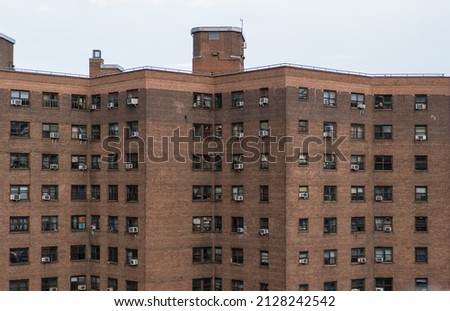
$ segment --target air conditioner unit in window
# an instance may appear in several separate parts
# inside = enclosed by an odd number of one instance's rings
[[[51,258],[49,257],[42,257],[41,260],[42,263],[49,263],[51,260]]]
[[[128,98],[127,101],[127,105],[131,105],[134,106],[138,105],[138,98]]]
[[[354,288],[356,289],[351,289],[351,291],[360,291],[360,289],[358,289]]]
[[[87,140],[88,138],[87,134],[79,134],[78,138],[80,139],[78,140]]]
[[[114,102],[110,102],[107,104],[107,108],[110,109],[114,108],[115,106]]]
[[[383,201],[383,196],[379,195],[376,195],[375,197],[375,201]]]
[[[22,100],[20,99],[12,99],[11,101],[11,105],[16,106],[21,106],[22,104]]]
[[[269,234],[269,230],[267,229],[260,229],[260,235],[264,236]]]
[[[386,232],[392,232],[392,226],[389,226],[387,225],[383,227],[383,231]]]
[[[57,132],[50,132],[49,136],[50,136],[51,139],[59,139],[59,133]]]
[[[59,167],[58,164],[50,164],[50,169],[53,170],[58,170]]]
[[[128,233],[138,233],[138,227],[134,226],[130,226],[128,229]]]
[[[350,168],[351,168],[352,171],[358,171],[359,169],[359,164],[351,164]]]
[[[375,262],[380,263],[381,263],[385,260],[381,257],[376,257],[375,260]]]
[[[138,260],[136,259],[130,259],[129,261],[129,265],[132,266],[137,266],[138,264]]]
[[[266,97],[261,97],[259,100],[259,105],[262,106],[263,106],[269,103],[269,99]]]
[[[366,258],[365,257],[361,257],[357,259],[357,262],[361,264],[367,263],[366,262]]]
[[[80,164],[79,166],[79,170],[82,171],[86,171],[88,167],[87,166],[86,164]]]
[[[97,105],[96,104],[92,104],[90,107],[90,110],[97,110]]]
[[[239,201],[243,201],[244,197],[241,195],[234,195],[233,200],[239,202]]]
[[[261,137],[265,137],[269,136],[269,131],[267,130],[259,130],[258,132],[258,136]]]
[[[11,195],[10,196],[10,200],[13,201],[20,201],[20,195],[18,194],[13,194]]]
[[[384,288],[378,287],[374,289],[376,290],[374,291],[384,291]]]
[[[307,192],[300,192],[299,194],[299,198],[306,199],[309,197],[309,193]]]
[[[308,263],[308,259],[302,258],[304,259],[299,259],[299,263],[302,264],[307,264]]]
[[[419,141],[423,141],[426,140],[426,135],[416,135],[415,138],[415,140]]]
[[[244,233],[244,228],[237,228],[236,231],[238,233]]]
[[[129,170],[133,169],[133,164],[131,163],[126,163],[125,165],[125,169]]]
[[[244,168],[243,163],[236,163],[234,164],[233,165],[233,169],[236,170],[242,170]]]
[[[324,133],[323,131],[323,137],[326,138],[330,138],[334,135],[331,134],[333,133],[329,131],[325,131]]]
[[[130,133],[130,137],[132,138],[137,137],[139,137],[139,132],[138,131],[134,131]]]
[[[425,110],[426,108],[426,104],[415,104],[415,109],[418,110]]]
[[[366,108],[365,104],[361,103],[358,103],[357,106],[358,109],[365,109]]]
[[[110,287],[106,289],[108,290],[106,291],[114,291],[114,288]]]
[[[58,288],[56,287],[51,287],[50,286],[49,291],[58,291]]]
[[[239,133],[235,133],[234,137],[237,138],[241,139],[242,138],[244,137],[244,133],[242,132],[237,132]]]
[[[299,226],[299,231],[304,231],[308,230],[307,226]]]
[[[235,107],[243,107],[244,105],[244,101],[236,101],[235,103]]]
[[[78,287],[77,287],[79,291],[85,291],[87,289],[86,285],[78,285]]]
[[[42,200],[47,201],[48,201],[52,198],[51,197],[49,194],[46,194],[42,195]]]

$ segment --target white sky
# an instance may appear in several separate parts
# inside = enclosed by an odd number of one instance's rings
[[[21,68],[83,74],[88,74],[88,61],[94,48],[102,50],[102,56],[107,64],[117,64],[125,68],[152,66],[190,70],[192,53],[191,28],[199,26],[241,26],[240,20],[244,19],[244,33],[247,44],[245,67],[250,68],[281,63],[289,63],[369,73],[443,73],[450,77],[450,0],[228,0],[224,1],[202,0],[0,0],[0,32],[15,39],[15,66]]]

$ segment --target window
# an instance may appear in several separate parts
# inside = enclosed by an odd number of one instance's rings
[[[336,168],[336,158],[335,154],[324,154],[323,161],[324,161],[323,165],[325,170],[335,170]]]
[[[41,221],[41,229],[43,232],[48,231],[56,232],[58,229],[58,216],[42,216]]]
[[[212,186],[194,186],[192,187],[193,199],[195,201],[209,201],[211,200],[212,190]]]
[[[56,154],[43,154],[42,157],[42,169],[57,169],[58,167],[58,155]]]
[[[11,200],[29,200],[29,185],[12,185],[11,184],[10,189]]]
[[[260,266],[264,267],[268,267],[269,265],[269,252],[267,251],[260,251]]]
[[[336,93],[335,91],[325,90],[323,94],[323,102],[324,106],[330,106],[335,107],[336,105]]]
[[[392,135],[392,125],[375,125],[374,130],[374,137],[376,140],[380,140],[387,139],[389,140],[393,138]]]
[[[418,232],[427,232],[428,230],[428,217],[426,216],[416,216],[415,219],[415,231]]]
[[[269,229],[269,218],[260,218],[260,229]]]
[[[90,109],[93,110],[99,110],[101,107],[101,95],[97,94],[91,96],[91,105]]]
[[[374,191],[375,197],[375,201],[392,201],[393,199],[393,187],[391,186],[375,186]]]
[[[118,248],[116,247],[108,247],[108,263],[118,263]]]
[[[210,94],[194,93],[193,96],[193,106],[194,108],[198,108],[211,109],[212,105],[212,95]]]
[[[86,166],[87,162],[87,156],[85,155],[72,155],[71,158],[71,169],[74,170],[81,170],[81,167]]]
[[[55,246],[51,247],[42,247],[41,250],[41,257],[44,258],[49,258],[47,259],[51,262],[57,262],[58,260],[58,248]]]
[[[351,186],[351,201],[364,201],[365,199],[365,187],[363,186]]]
[[[129,232],[129,228],[134,227],[138,227],[138,217],[126,217],[126,232]]]
[[[100,259],[100,246],[98,245],[91,245],[91,249],[90,260],[95,260],[99,261]]]
[[[45,200],[58,200],[58,185],[42,185],[42,191],[41,189],[42,199]]]
[[[351,251],[351,263],[357,263],[361,262],[357,259],[365,258],[365,248],[352,248]]]
[[[109,278],[108,277],[107,282],[108,289],[112,289],[113,291],[117,291],[118,289],[118,280],[115,278]]]
[[[244,134],[244,130],[243,125],[244,127],[243,123],[232,123],[232,137],[237,138],[242,138]]]
[[[85,230],[86,228],[86,216],[84,215],[73,215],[75,216],[71,216],[71,226],[72,230]]]
[[[383,231],[388,232],[392,231],[392,217],[390,216],[376,216],[374,219],[374,230],[377,231]]]
[[[269,155],[266,153],[261,153],[260,156],[260,170],[268,170],[269,168]]]
[[[304,87],[299,87],[298,90],[298,99],[301,100],[308,100],[308,88]]]
[[[299,166],[303,166],[308,165],[308,163],[309,157],[307,153],[300,153],[299,156],[298,160]]]
[[[215,188],[215,201],[221,201],[222,199],[222,186],[220,185],[216,185]]]
[[[365,98],[364,94],[355,93],[351,93],[351,103],[350,107],[353,108],[357,108],[364,109],[365,107]]]
[[[309,284],[299,284],[299,286],[298,290],[301,291],[309,291]]]
[[[85,252],[86,246],[84,245],[71,245],[70,250],[70,258],[72,261],[77,260],[85,260],[86,258],[86,250]]]
[[[231,280],[231,290],[234,291],[243,291],[244,289],[244,282],[241,280],[233,280],[235,279]]]
[[[323,125],[323,137],[326,138],[336,138],[337,126],[338,125],[334,122],[324,122]]]
[[[100,169],[101,157],[100,155],[91,155],[91,169],[97,170]]]
[[[29,249],[27,248],[11,248],[9,252],[10,260],[10,264],[27,264],[29,261]]]
[[[11,90],[11,105],[16,106],[28,106],[30,103],[30,93],[29,91],[19,90]]]
[[[13,216],[11,217],[10,218],[10,232],[28,232],[29,230],[29,217],[25,216]]]
[[[365,156],[363,155],[351,155],[351,165],[358,165],[358,170],[364,170],[365,168]]]
[[[378,262],[393,262],[393,248],[391,247],[375,247],[375,261]]]
[[[42,126],[42,138],[55,138],[54,135],[59,135],[59,128],[58,124],[47,123],[43,123]],[[54,133],[56,134],[51,134]]]
[[[351,124],[351,131],[350,135],[351,139],[364,139],[365,137],[365,128],[364,124]]]
[[[100,215],[91,215],[91,230],[94,231],[99,231],[100,229]]]
[[[393,279],[391,278],[375,278],[375,289],[379,289],[378,288],[385,290],[383,291],[392,291],[393,289]]]
[[[299,251],[299,263],[302,264],[307,264],[309,260],[309,252],[307,251]]]
[[[215,247],[214,250],[214,261],[217,263],[222,263],[222,248],[220,247]]]
[[[193,263],[211,263],[212,261],[212,247],[194,247],[193,250],[193,255],[192,259]]]
[[[231,220],[231,232],[236,233],[243,233],[244,229],[244,218],[242,217],[232,217]]]
[[[73,291],[77,291],[79,290],[79,286],[85,286],[86,284],[86,276],[84,275],[80,275],[76,276],[71,276],[70,279],[70,290]]]
[[[237,108],[243,107],[244,103],[244,92],[242,91],[238,91],[236,92],[232,92],[231,95],[232,101],[232,105],[230,106]]]
[[[214,216],[214,220],[215,230],[217,232],[222,232],[222,216]]]
[[[132,264],[132,260],[136,259],[137,261],[138,257],[138,250],[136,249],[128,249],[128,247],[125,251],[126,255],[126,263],[127,265],[131,265]]]
[[[240,186],[234,185],[230,187],[232,188],[231,189],[232,199],[233,201],[238,202],[242,201],[244,196],[244,187],[239,185]]]
[[[119,220],[117,216],[108,216],[108,230],[111,232],[115,232],[116,234],[119,230]]]
[[[9,290],[12,291],[28,291],[29,289],[29,280],[27,279],[23,279],[21,280],[10,280],[9,283]]]
[[[415,250],[415,262],[418,263],[427,263],[428,261],[428,248],[426,247],[416,247]]]
[[[428,190],[427,186],[416,186],[415,189],[415,201],[418,202],[424,202],[428,201],[427,190]]]
[[[138,291],[138,282],[134,281],[126,280],[126,291]]]
[[[426,278],[416,278],[415,281],[415,290],[418,291],[427,291],[428,289],[428,279]]]
[[[125,162],[128,164],[132,164],[132,168],[134,169],[138,169],[139,167],[139,158],[138,153],[126,153],[125,156]]]
[[[108,200],[111,201],[118,201],[118,185],[108,185]]]
[[[351,231],[352,233],[361,232],[365,232],[365,217],[351,217]]]
[[[126,201],[129,202],[137,202],[138,200],[138,185],[126,185]]]
[[[24,169],[25,168],[29,168],[29,154],[27,153],[11,153],[10,156],[10,168],[14,169],[18,169],[20,168]]]
[[[352,279],[351,282],[351,289],[354,290],[364,291],[365,289],[365,279]]]
[[[130,107],[130,106],[135,107],[138,105],[139,101],[139,91],[138,89],[134,89],[132,90],[127,90],[127,95],[126,93],[127,99],[127,106]]]
[[[393,160],[392,156],[376,155],[375,154],[374,159],[375,170],[392,170],[393,166]]]
[[[423,141],[427,140],[427,126],[425,125],[415,125],[415,140],[418,141]]]
[[[195,232],[210,232],[212,229],[212,216],[194,216],[192,219],[192,231]]]
[[[426,110],[427,108],[427,95],[415,95],[415,110]]]
[[[86,195],[86,185],[72,185],[71,188],[71,200],[86,200],[87,196]]]
[[[101,126],[98,124],[93,124],[95,125],[91,125],[91,139],[93,140],[97,140],[101,139]]]
[[[86,110],[87,108],[87,96],[83,95],[72,95],[71,100],[72,105],[72,109]]]
[[[301,133],[308,133],[309,129],[309,127],[308,120],[298,120],[298,132]]]
[[[129,137],[135,137],[139,135],[139,126],[138,121],[130,121],[126,123],[126,136]]]
[[[222,108],[222,94],[220,93],[214,95],[214,99],[215,109],[217,110]]]
[[[212,137],[213,133],[213,131],[212,133],[213,128],[212,124],[193,124],[193,138],[196,139],[203,139]]]
[[[416,155],[415,158],[415,170],[419,171],[423,171],[427,170],[427,163],[428,157],[425,155]]]
[[[100,290],[100,278],[99,276],[91,275],[91,290],[98,290],[96,291]]]
[[[261,121],[260,122],[260,131],[264,131],[268,132],[264,134],[268,134],[269,128],[270,128],[269,125],[269,121],[267,120],[263,120]],[[264,136],[268,136],[266,135],[260,135],[263,133],[259,133],[260,138],[261,137]]]
[[[392,95],[375,95],[375,109],[378,110],[391,110],[392,108]]]
[[[118,168],[118,163],[119,155],[117,154],[109,154],[108,159],[108,169],[113,170],[117,170]]]
[[[11,121],[10,124],[10,136],[13,137],[29,137],[29,129],[30,127],[29,122],[13,121]]]
[[[324,265],[336,265],[337,263],[337,250],[333,249],[334,250],[325,250],[324,253]]]
[[[58,278],[56,277],[51,277],[47,278],[42,278],[41,281],[41,291],[48,291],[51,289],[57,288],[58,286]]]
[[[260,202],[268,202],[269,200],[269,186],[260,186]]]
[[[308,218],[300,218],[298,223],[299,229],[299,231],[308,231],[309,229],[309,222]]]
[[[259,283],[259,291],[269,291],[269,284],[265,283]]]
[[[333,233],[337,233],[337,218],[333,217],[331,218],[324,218],[324,223],[323,232],[326,234]]]
[[[337,187],[335,186],[324,186],[324,201],[327,202],[335,202],[337,199]]]
[[[119,102],[119,94],[117,92],[113,92],[108,94],[108,107],[109,109],[114,108],[118,108]]]
[[[242,248],[232,248],[232,255],[231,262],[234,264],[243,264],[244,260],[244,252]]]
[[[329,282],[324,282],[324,291],[337,291],[337,281],[331,281]]]
[[[212,279],[210,278],[198,278],[196,279],[192,279],[192,291],[211,291],[212,289]]]
[[[119,137],[119,124],[117,123],[109,123],[108,132],[109,137]]]
[[[86,125],[72,125],[71,130],[71,137],[72,139],[83,140],[87,140],[88,138],[87,133],[87,129]]]

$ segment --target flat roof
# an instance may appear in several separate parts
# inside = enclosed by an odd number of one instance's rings
[[[0,38],[10,42],[10,43],[15,44],[15,40],[12,38],[2,33],[0,33]]]
[[[191,29],[191,34],[198,32],[237,32],[242,33],[242,29],[240,27],[224,26],[203,26],[199,27],[195,27]]]

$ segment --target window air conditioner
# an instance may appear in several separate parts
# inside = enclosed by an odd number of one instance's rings
[[[358,109],[365,109],[366,108],[365,104],[361,103],[358,103],[357,106]]]
[[[58,291],[58,288],[56,287],[51,287],[50,286],[49,291]]]
[[[357,259],[358,263],[359,263],[363,264],[366,263],[366,258],[364,257],[359,258]]]
[[[42,257],[41,260],[42,263],[49,263],[51,260],[51,258],[49,257]]]
[[[307,192],[300,192],[299,194],[299,198],[306,199],[309,197],[309,193]]]
[[[351,167],[350,167],[352,171],[358,171],[359,169],[359,164],[351,164]]]
[[[244,233],[244,228],[237,228],[236,231],[238,233]]]
[[[390,226],[384,226],[383,231],[386,232],[392,232],[392,227]]]
[[[87,289],[86,285],[78,285],[78,290],[81,291],[85,291]]]
[[[243,201],[244,197],[241,195],[234,195],[233,200],[236,201]]]
[[[59,139],[59,133],[57,132],[50,132],[49,136],[50,136],[51,139]]]
[[[79,140],[87,140],[88,138],[87,134],[79,134]]]
[[[97,110],[97,105],[96,104],[92,104],[90,107],[91,110]]]
[[[114,291],[114,288],[110,287],[106,289],[108,290],[106,291]]]
[[[265,236],[263,235],[268,235],[269,234],[269,230],[267,229],[260,229],[260,235]]]
[[[299,226],[299,231],[306,231],[307,229],[307,227],[305,226]]]
[[[302,258],[304,259],[299,259],[299,263],[302,264],[307,264],[308,263],[308,259]]]
[[[243,107],[244,105],[244,101],[236,101],[235,103],[235,107]]]
[[[79,170],[82,171],[86,171],[87,169],[87,165],[85,164],[80,164],[79,166]]]
[[[259,130],[258,132],[258,136],[261,137],[265,137],[269,136],[269,131],[267,130]]]
[[[50,169],[53,170],[58,170],[59,167],[58,164],[50,164]]]
[[[242,170],[243,168],[243,163],[236,163],[233,165],[233,169],[236,170]]]
[[[259,100],[259,105],[262,106],[263,106],[269,103],[269,99],[266,97],[261,97]]]
[[[360,291],[360,289],[354,288],[356,289],[351,289],[351,291]]]
[[[107,104],[107,108],[110,109],[114,108],[115,106],[114,102],[110,102]]]
[[[47,201],[48,201],[52,198],[51,197],[49,194],[46,194],[42,195],[42,200]]]
[[[130,259],[129,261],[129,265],[132,266],[137,266],[138,264],[138,260],[136,259]]]
[[[20,201],[20,195],[18,194],[13,194],[11,195],[10,196],[10,200],[13,201]]]
[[[134,106],[138,105],[138,98],[128,98],[127,101],[127,105],[131,105]]]
[[[128,228],[128,232],[131,233],[138,233],[138,227],[134,226],[132,226]]]
[[[11,101],[11,105],[16,106],[21,106],[22,104],[22,100],[20,99],[12,99]]]
[[[426,135],[416,135],[415,138],[416,141],[421,141],[426,140]]]
[[[416,110],[425,110],[426,108],[426,104],[416,104],[415,107]]]
[[[133,164],[131,163],[126,163],[125,165],[125,169],[129,170],[132,169],[133,169]]]
[[[385,260],[381,257],[376,257],[375,260],[375,262],[380,263],[381,263]]]
[[[376,290],[374,291],[384,291],[384,288],[378,287],[374,289]]]
[[[139,132],[138,131],[134,131],[130,133],[130,137],[134,138],[132,137],[138,137],[139,136]]]
[[[383,201],[383,196],[379,195],[376,195],[375,197],[375,201]]]
[[[244,137],[244,133],[243,132],[239,132],[234,134],[235,138],[239,138],[240,139]]]
[[[326,138],[331,138],[332,136],[332,132],[328,131],[324,131],[323,133],[323,137]]]

